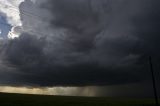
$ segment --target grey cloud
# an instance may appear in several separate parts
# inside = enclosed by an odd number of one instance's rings
[[[13,64],[15,68],[18,68],[15,70],[12,70],[16,72],[13,78],[16,78],[16,82],[11,82],[17,85],[21,84],[23,85],[27,84],[31,85],[46,86],[79,86],[96,85],[117,84],[122,83],[126,83],[138,81],[140,80],[140,76],[135,75],[132,73],[131,75],[129,72],[125,72],[124,70],[119,68],[117,69],[108,68],[100,66],[95,62],[94,61],[82,62],[84,61],[79,62],[75,61],[73,56],[67,58],[71,59],[71,60],[77,62],[75,63],[67,66],[63,64],[57,63],[58,59],[55,55],[58,55],[53,53],[51,56],[47,54],[42,50],[45,48],[46,44],[45,39],[39,39],[32,35],[24,34],[22,34],[19,38],[11,40],[6,46],[7,49],[5,51],[7,57],[5,58],[11,63],[9,64]],[[120,70],[117,73],[116,70]]]
[[[91,4],[84,0],[49,0],[41,4],[42,0],[37,0],[35,4],[31,2],[31,8],[34,7],[34,11],[31,11],[28,6],[28,1],[23,2],[20,6],[20,10],[25,9],[22,7],[26,6],[26,11],[30,11],[36,14],[41,12],[39,10],[47,11],[46,13],[42,13],[37,16],[37,20],[34,20],[21,13],[23,27],[26,32],[24,33],[18,38],[11,40],[3,47],[4,49],[6,60],[16,68],[13,72],[17,72],[12,77],[17,80],[13,83],[18,85],[24,84],[28,85],[51,86],[75,86],[98,85],[107,85],[129,83],[144,81],[150,79],[148,68],[148,55],[154,55],[155,57],[156,64],[159,63],[159,55],[158,37],[159,29],[158,31],[159,23],[158,17],[159,10],[158,6],[154,6],[160,2],[154,2],[150,0],[145,1],[131,0],[116,1],[106,0],[99,1],[95,0],[91,0]],[[44,21],[44,17],[49,17],[49,18]],[[153,33],[152,37],[148,34]],[[43,19],[38,16],[42,15]],[[155,69],[159,69],[158,65]],[[153,14],[152,11],[156,11]]]
[[[77,47],[74,47],[78,50],[83,51],[87,50],[87,51],[94,47],[94,43],[95,37],[104,30],[104,29],[108,23],[109,14],[107,13],[105,14],[104,12],[110,11],[109,10],[108,4],[103,8],[99,10],[96,10],[97,6],[93,5],[93,2],[95,5],[96,1],[89,1],[84,0],[78,1],[69,0],[67,1],[63,0],[59,1],[55,0],[49,0],[45,7],[52,13],[54,18],[53,19],[51,24],[56,27],[64,28],[68,30],[68,40],[72,39],[71,43]],[[98,2],[100,3],[100,6],[102,6],[102,2]],[[48,4],[52,4],[53,5],[48,5]]]

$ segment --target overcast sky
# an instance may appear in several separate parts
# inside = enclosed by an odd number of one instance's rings
[[[160,9],[158,0],[98,0],[32,0],[34,1],[26,0],[22,1],[12,0],[0,0],[0,77],[0,85],[7,86],[40,87],[55,87],[59,86],[64,87],[76,87],[93,86],[96,95],[106,95],[121,96],[126,95],[130,96],[132,95],[136,97],[134,89],[142,93],[138,96],[152,96],[151,78],[148,61],[148,57],[152,55],[155,72],[157,79],[157,83],[159,83],[160,55],[160,45],[159,41],[160,37],[160,23],[159,16]],[[110,94],[106,93],[107,86],[110,91]],[[97,86],[104,86],[98,89]],[[149,91],[148,95],[145,94]]]

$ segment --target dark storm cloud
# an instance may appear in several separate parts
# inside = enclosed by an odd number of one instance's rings
[[[40,39],[37,38],[32,35],[27,35],[29,34],[24,33],[17,39],[12,40],[5,46],[7,46],[5,51],[7,60],[17,68],[16,72],[18,73],[13,77],[16,77],[15,83],[13,79],[13,83],[17,84],[28,85],[26,84],[31,84],[43,86],[74,86],[95,85],[101,85],[112,84],[125,83],[138,81],[139,78],[136,76],[138,78],[134,79],[135,75],[128,73],[124,72],[126,71],[120,71],[120,68],[118,70],[121,72],[116,72],[116,70],[114,69],[104,68],[100,66],[96,63],[89,61],[91,62],[83,63],[78,63],[68,66],[61,65],[56,63],[56,57],[55,60],[51,60],[52,56],[45,55],[44,51],[42,50],[44,49],[46,44],[45,39],[40,38]],[[124,75],[123,77],[120,75]],[[54,56],[54,51],[53,54]]]
[[[100,7],[103,9],[99,9],[98,5],[95,6],[93,3],[97,3],[95,1],[85,0],[62,0],[59,1],[55,0],[50,0],[45,4],[47,5],[43,5],[45,9],[45,7],[52,13],[54,17],[51,23],[53,26],[67,29],[69,34],[68,35],[68,39],[74,39],[70,42],[74,45],[75,45],[77,50],[82,51],[89,51],[92,47],[93,49],[95,37],[104,30],[105,27],[108,23],[108,15],[110,14],[105,14],[103,13],[109,11],[110,8],[107,3],[109,2],[104,2],[104,0],[98,3],[103,3],[104,7]]]
[[[135,26],[135,33],[138,38],[139,40],[140,38],[141,44],[141,48],[142,46],[144,47],[139,49],[142,49],[136,52],[143,52],[147,54],[154,55],[158,56],[159,57],[160,48],[159,44],[160,45],[159,41],[160,37],[159,35],[160,33],[159,29],[160,25],[160,21],[159,19],[160,17],[159,12],[160,14],[160,9],[158,5],[160,4],[160,2],[158,1],[154,1],[150,2],[152,4],[148,6],[147,7],[145,12],[144,10],[144,14],[143,12],[139,17],[133,17],[133,23]]]
[[[138,82],[149,79],[148,62],[148,55],[153,55],[157,64],[159,64],[159,35],[159,16],[160,8],[156,5],[160,3],[158,1],[144,0],[131,0],[115,1],[105,0],[99,1],[95,0],[91,0],[91,2],[84,0],[48,0],[42,5],[39,0],[35,4],[28,1],[23,2],[20,6],[21,12],[23,8],[28,2],[33,6],[40,3],[39,8],[47,10],[50,15],[50,21],[44,22],[48,24],[47,28],[44,24],[40,24],[36,21],[32,21],[21,13],[23,28],[29,22],[34,24],[33,26],[34,32],[38,32],[42,31],[49,35],[44,37],[41,33],[30,34],[30,32],[24,33],[18,38],[10,40],[3,45],[3,53],[0,57],[6,57],[0,60],[2,61],[7,61],[8,64],[5,64],[5,67],[14,67],[14,70],[10,69],[11,73],[9,74],[10,78],[5,81],[16,85],[26,85],[49,86],[76,86],[99,85],[120,84]],[[58,40],[55,36],[54,32],[60,32],[56,29],[65,29],[65,34],[60,38],[65,38],[62,40]],[[156,70],[160,67],[157,65]],[[48,31],[49,28],[53,30]],[[44,30],[39,30],[41,28]]]

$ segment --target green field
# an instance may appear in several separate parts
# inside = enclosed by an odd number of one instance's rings
[[[52,96],[36,95],[18,94],[14,94],[0,93],[0,106],[154,106],[154,101],[151,99],[128,99],[114,98],[96,97],[78,97],[60,96]]]

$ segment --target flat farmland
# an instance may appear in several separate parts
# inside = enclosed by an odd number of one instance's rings
[[[21,94],[16,94],[4,93],[0,93],[0,106],[154,106],[154,100],[152,99],[132,99],[120,98],[116,98],[98,97],[84,97],[66,96],[55,96],[43,95],[39,95]]]

